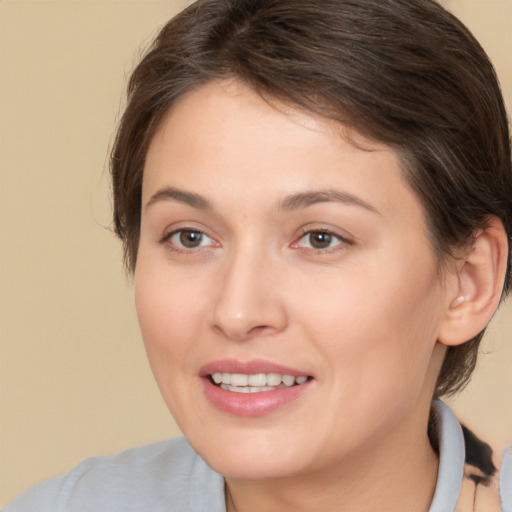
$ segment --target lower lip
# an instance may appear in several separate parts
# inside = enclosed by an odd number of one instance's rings
[[[239,393],[224,390],[213,384],[207,376],[202,379],[207,398],[218,409],[224,412],[239,416],[252,417],[263,416],[271,413],[283,407],[299,398],[312,384],[311,379],[302,384],[284,388],[280,388],[270,391],[265,391],[253,393]]]

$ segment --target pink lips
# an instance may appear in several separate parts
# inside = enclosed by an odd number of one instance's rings
[[[256,373],[275,373],[291,375],[295,376],[308,375],[308,373],[304,373],[299,370],[294,369],[281,365],[262,360],[255,359],[245,362],[229,359],[217,361],[207,364],[201,368],[199,374],[202,376],[210,375],[216,372],[227,373],[258,374]]]
[[[289,387],[280,387],[274,390],[251,393],[239,393],[223,390],[212,382],[210,377],[214,372],[251,374],[264,373],[277,373],[285,375],[300,376],[309,374],[294,369],[262,360],[253,360],[246,362],[226,359],[209,363],[201,368],[200,373],[206,396],[215,407],[224,412],[239,416],[254,417],[267,415],[285,406],[298,398],[311,387],[315,379],[310,379],[302,384]]]

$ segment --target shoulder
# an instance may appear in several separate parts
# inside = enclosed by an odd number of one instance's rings
[[[127,511],[134,512],[168,510],[185,511],[189,510],[191,482],[195,479],[201,479],[200,485],[206,491],[214,492],[220,485],[220,476],[210,469],[194,451],[184,438],[177,438],[127,450],[115,455],[86,459],[69,472],[59,477],[37,484],[15,499],[4,512],[65,512],[103,512]]]

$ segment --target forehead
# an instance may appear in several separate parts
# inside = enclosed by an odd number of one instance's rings
[[[246,201],[259,194],[262,199],[278,201],[280,196],[307,189],[319,190],[335,186],[359,196],[365,202],[375,204],[377,209],[394,210],[400,197],[401,204],[419,213],[421,209],[419,202],[403,181],[400,162],[395,152],[385,145],[371,140],[336,122],[278,101],[264,99],[250,88],[237,81],[208,83],[192,91],[180,99],[162,121],[151,142],[146,159],[143,190],[144,202],[161,186],[171,186],[185,189],[192,186],[195,190],[212,198],[224,199],[228,196]]]

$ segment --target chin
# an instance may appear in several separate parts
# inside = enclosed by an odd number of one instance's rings
[[[232,453],[227,454],[217,457],[212,457],[212,460],[206,460],[207,464],[224,477],[229,480],[252,481],[275,480],[296,476],[300,473],[300,469],[297,465],[295,460],[293,464],[288,461],[281,458],[279,453],[276,453],[272,456],[263,457],[260,455],[252,457],[248,460],[244,457],[239,457],[238,450],[234,449]]]
[[[229,480],[256,480],[279,479],[293,476],[301,472],[301,467],[305,465],[304,461],[305,457],[304,449],[298,449],[305,444],[299,440],[291,442],[286,440],[282,435],[258,432],[254,430],[236,433],[227,432],[224,436],[217,436],[213,439],[202,435],[198,442],[189,438],[189,442],[210,467]]]

